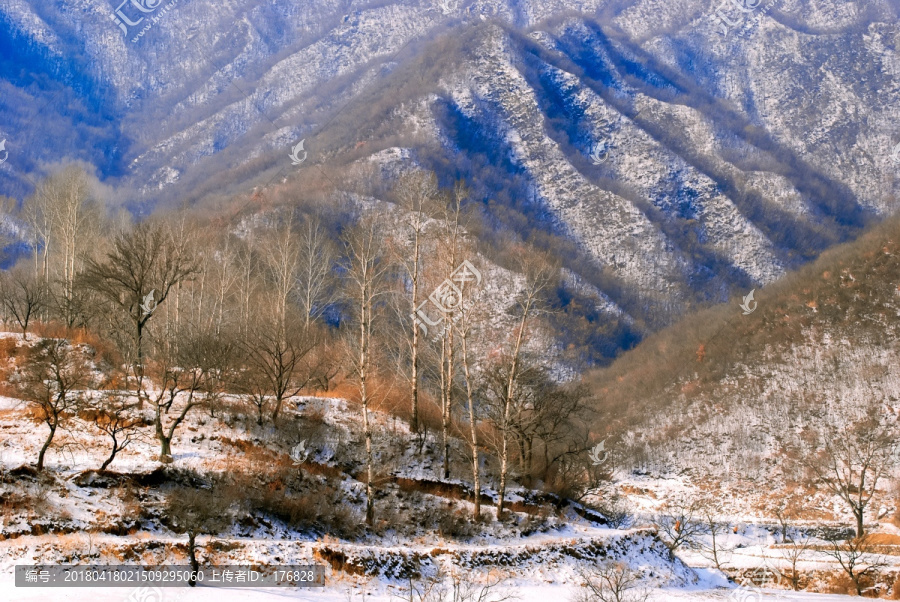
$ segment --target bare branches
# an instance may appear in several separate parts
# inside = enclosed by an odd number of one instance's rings
[[[895,463],[894,457],[897,450],[896,428],[894,424],[885,423],[880,415],[879,409],[876,405],[866,416],[848,424],[828,424],[815,441],[816,447],[808,446],[797,454],[802,463],[813,473],[817,482],[847,503],[855,518],[857,538],[864,535],[864,517],[866,509],[874,494],[879,481]]]
[[[791,566],[791,583],[793,591],[799,591],[799,575],[797,567],[802,558],[812,549],[812,538],[807,533],[795,532],[791,534],[789,543],[787,543],[779,550],[781,555]]]
[[[372,374],[373,346],[373,332],[379,317],[379,305],[389,292],[389,277],[392,267],[384,248],[384,229],[378,216],[373,216],[349,229],[343,239],[346,259],[345,276],[348,283],[348,296],[352,309],[352,323],[354,327],[347,339],[349,352],[347,358],[353,376],[357,383],[362,410],[366,452],[367,477],[366,482],[366,525],[374,526],[374,505],[372,431],[369,416],[369,405],[372,399],[370,379]]]
[[[106,470],[114,460],[118,452],[123,450],[136,440],[139,430],[144,424],[143,420],[135,411],[136,403],[127,396],[116,392],[105,392],[99,399],[90,404],[93,408],[91,419],[94,425],[109,437],[112,443],[110,454],[98,470]]]
[[[198,262],[187,252],[185,240],[178,240],[161,223],[143,222],[130,231],[117,236],[113,243],[113,247],[103,262],[89,260],[82,278],[82,283],[102,296],[125,313],[133,324],[136,350],[136,363],[141,366],[143,357],[142,344],[144,330],[156,307],[163,304],[175,286],[199,272]],[[152,303],[152,307],[148,306],[148,294]]]
[[[282,329],[282,325],[259,320],[255,321],[242,346],[244,356],[249,372],[244,388],[250,395],[258,409],[258,423],[262,423],[262,410],[270,397],[274,402],[272,419],[276,420],[282,408],[284,400],[298,394],[316,375],[309,361],[318,342],[314,336],[314,325],[306,330],[301,322],[294,322],[288,317],[287,328]]]
[[[677,550],[683,547],[694,547],[697,538],[703,531],[703,526],[699,519],[701,515],[700,506],[697,501],[686,499],[677,499],[666,503],[663,508],[653,519],[653,524],[657,528],[661,538],[673,556]]]
[[[583,590],[573,598],[573,602],[645,602],[649,597],[649,593],[641,585],[644,579],[642,573],[633,569],[624,562],[607,561],[591,569],[581,569],[578,573],[583,581]]]
[[[32,321],[47,304],[47,290],[42,281],[30,270],[25,265],[21,265],[11,271],[0,274],[0,305],[8,317],[12,317],[18,324],[26,341],[28,328]]]
[[[408,585],[396,598],[409,602],[504,602],[516,598],[502,587],[504,578],[489,578],[486,583],[478,582],[469,575],[465,575],[455,572],[448,574],[440,569],[433,575],[417,579],[411,576],[407,578]]]
[[[875,584],[875,577],[881,569],[888,565],[885,558],[875,552],[875,546],[871,534],[867,534],[860,537],[856,537],[845,541],[834,539],[830,541],[831,547],[824,552],[837,560],[841,567],[853,583],[857,594],[861,596]]]
[[[57,429],[82,403],[82,395],[80,391],[91,384],[92,374],[83,350],[72,345],[68,341],[57,339],[44,339],[31,348],[23,372],[20,387],[25,399],[36,407],[41,420],[49,427],[49,433],[39,453],[36,469],[43,470],[45,455],[52,442]]]

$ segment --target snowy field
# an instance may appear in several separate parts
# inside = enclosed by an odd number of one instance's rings
[[[291,592],[269,589],[253,589],[195,588],[189,591],[169,588],[155,591],[143,591],[139,588],[112,588],[32,589],[16,588],[7,574],[0,584],[0,599],[7,601],[50,602],[271,602],[294,600],[305,600],[327,602],[351,602],[366,600],[377,602],[395,602],[401,598],[399,590],[367,594],[360,589],[348,586],[306,590],[301,592]],[[759,600],[806,601],[841,601],[855,599],[849,596],[817,594],[779,590],[764,590],[761,596],[754,592],[723,589],[702,589],[692,590],[658,589],[652,591],[650,600],[654,602],[675,601],[706,601],[755,602]],[[508,589],[519,602],[552,602],[569,600],[575,592],[574,588],[563,585],[524,585]]]
[[[650,527],[652,515],[665,500],[682,496],[695,497],[700,493],[690,478],[617,475],[618,487],[628,491],[634,517],[628,530],[611,529],[567,511],[527,532],[516,527],[531,520],[525,513],[516,522],[491,522],[479,535],[466,539],[446,538],[428,530],[349,539],[318,537],[273,521],[214,537],[227,545],[207,551],[208,537],[198,539],[204,560],[212,564],[321,564],[322,552],[345,554],[359,567],[372,560],[365,577],[326,567],[326,588],[295,590],[264,588],[15,588],[12,571],[15,564],[104,564],[140,562],[144,564],[184,563],[184,536],[165,529],[158,510],[162,503],[153,487],[144,488],[139,506],[121,497],[118,489],[81,478],[104,460],[106,442],[81,422],[63,432],[47,459],[48,470],[43,481],[22,471],[5,485],[9,491],[24,495],[16,511],[2,515],[0,545],[0,601],[153,602],[232,602],[294,600],[337,602],[410,600],[406,581],[386,575],[411,552],[426,560],[427,570],[456,571],[475,583],[489,571],[501,578],[502,595],[523,602],[571,601],[583,589],[578,570],[592,567],[605,558],[623,562],[645,575],[650,600],[755,602],[759,600],[844,600],[847,596],[738,588],[712,567],[709,558],[694,550],[680,550],[675,560]],[[240,467],[271,471],[280,462],[290,464],[285,445],[268,449],[258,438],[260,431],[252,425],[199,413],[191,414],[174,440],[174,467],[203,475]],[[720,509],[731,528],[719,535],[719,545],[727,550],[727,570],[749,570],[768,565],[787,569],[771,525],[748,506],[746,496],[734,493]],[[332,468],[358,459],[351,454],[362,447],[348,444],[361,429],[357,415],[342,398],[297,397],[285,411],[290,417],[318,416],[320,444],[310,456],[307,469]],[[45,432],[28,417],[26,404],[16,398],[0,397],[0,468],[10,472],[33,463]],[[137,439],[117,456],[112,469],[136,478],[158,469],[158,446],[151,436]],[[427,482],[434,474],[435,458],[407,452],[395,459],[394,474],[409,480]],[[381,441],[409,438],[408,430],[387,414],[372,413]],[[809,573],[840,572],[834,560],[821,553],[810,554],[797,567]],[[451,505],[469,514],[470,501],[427,494],[417,497],[418,504]],[[341,502],[358,506],[359,481],[342,472],[340,486],[347,492]],[[414,506],[396,487],[379,510]],[[131,506],[140,509],[140,530],[117,533],[116,525],[126,525]],[[900,540],[900,530],[886,522],[878,525],[882,536]],[[510,501],[522,501],[529,492],[518,486],[509,491]],[[416,522],[410,508],[393,519],[405,524]],[[896,573],[898,556],[892,552],[884,567]],[[706,535],[698,543],[709,545]]]

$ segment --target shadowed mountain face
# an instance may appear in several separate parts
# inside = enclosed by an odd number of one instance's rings
[[[67,159],[86,160],[136,205],[240,193],[256,186],[290,185],[302,191],[306,179],[350,173],[350,163],[374,164],[387,174],[416,165],[437,171],[444,185],[462,177],[472,187],[472,202],[483,203],[493,232],[514,231],[536,245],[554,249],[588,287],[644,330],[656,328],[695,305],[725,299],[729,292],[766,284],[896,208],[900,162],[900,64],[897,2],[878,0],[860,6],[839,0],[619,1],[573,1],[295,2],[183,0],[11,0],[0,6],[0,134],[10,155],[0,167],[0,193],[22,198],[45,165]]]

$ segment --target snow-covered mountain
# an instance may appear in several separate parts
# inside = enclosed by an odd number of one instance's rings
[[[852,440],[851,425],[867,418],[895,426],[900,408],[900,372],[896,362],[900,304],[899,222],[895,216],[854,242],[827,251],[819,259],[769,287],[754,292],[754,298],[741,307],[740,299],[692,316],[650,337],[607,369],[598,370],[591,379],[603,413],[596,423],[609,430],[622,470],[655,475],[680,476],[696,485],[713,483],[739,492],[732,503],[745,512],[749,506],[761,509],[778,500],[799,504],[807,511],[845,521],[847,512],[821,484],[816,488],[802,461],[806,444],[817,450],[823,434],[838,430],[840,438]],[[891,516],[899,504],[891,479],[882,480],[871,510],[873,519]],[[896,480],[896,465],[889,474]]]
[[[896,2],[878,0],[862,5],[836,1],[787,0],[716,2],[479,0],[273,3],[261,0],[131,0],[127,2],[11,0],[0,5],[0,132],[10,156],[0,167],[0,192],[22,197],[45,164],[76,158],[94,163],[102,177],[136,202],[169,201],[246,193],[252,186],[289,186],[299,190],[324,174],[340,188],[347,164],[373,161],[390,170],[412,165],[436,170],[445,184],[464,177],[499,225],[540,244],[560,244],[568,267],[651,330],[699,302],[724,299],[734,290],[767,283],[897,207],[900,130],[900,70]]]

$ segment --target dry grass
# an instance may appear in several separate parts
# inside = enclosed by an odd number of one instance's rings
[[[896,546],[900,546],[900,535],[884,533],[874,533],[868,536],[873,545]]]
[[[123,360],[112,345],[92,331],[82,328],[68,328],[61,324],[54,322],[49,323],[36,323],[33,329],[30,329],[29,338],[33,334],[38,337],[62,339],[67,339],[71,345],[87,345],[95,351],[97,360],[112,366],[120,366]]]

